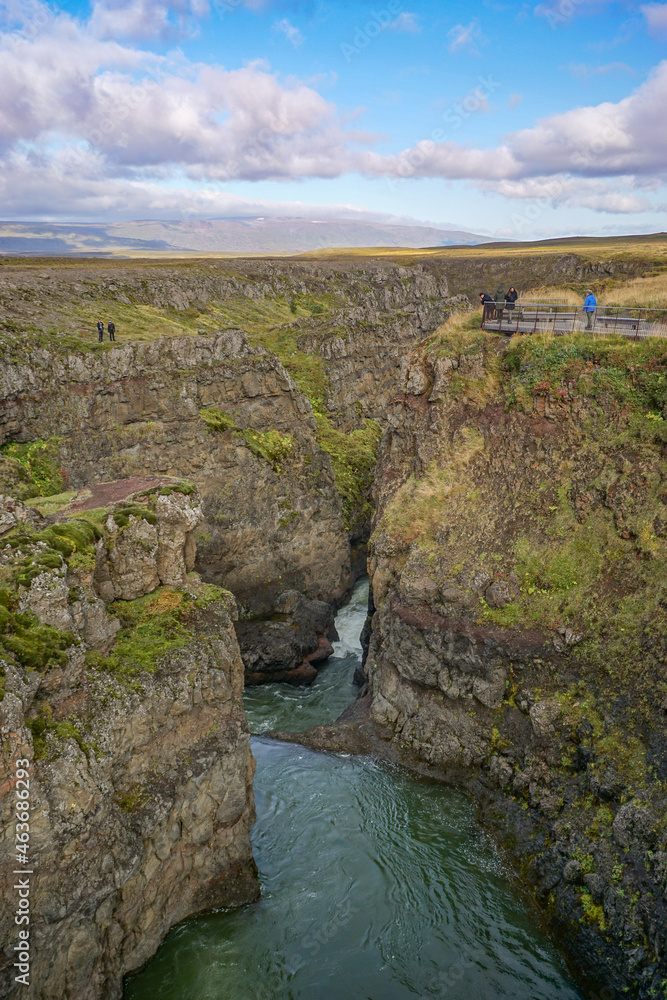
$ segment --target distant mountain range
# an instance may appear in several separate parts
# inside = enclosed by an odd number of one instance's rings
[[[191,254],[286,254],[333,248],[370,247],[406,247],[411,248],[471,245],[491,242],[489,237],[460,230],[348,220],[267,217],[251,219],[218,219],[206,221],[135,221],[105,224],[73,224],[0,222],[0,255],[55,256],[187,256]]]

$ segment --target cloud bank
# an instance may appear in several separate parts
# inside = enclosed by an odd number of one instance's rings
[[[472,148],[435,135],[391,156],[374,151],[378,136],[353,128],[313,86],[295,79],[283,80],[262,61],[232,69],[188,61],[182,54],[158,55],[140,46],[141,39],[172,38],[194,30],[216,3],[261,7],[260,0],[98,0],[86,22],[35,1],[8,0],[0,8],[5,25],[0,35],[0,210],[4,216],[106,217],[120,213],[155,217],[176,209],[192,214],[223,214],[231,202],[220,186],[229,182],[339,177],[349,173],[394,179],[426,177],[468,181],[485,190],[516,200],[542,198],[552,205],[579,206],[603,212],[634,213],[652,209],[648,193],[667,181],[667,131],[663,125],[667,94],[667,60],[623,100],[578,108],[537,121],[531,128],[508,134],[493,149]],[[455,52],[473,49],[485,41],[476,21],[450,31],[450,48]],[[641,9],[654,31],[666,23],[667,4],[650,4]],[[389,26],[399,31],[419,31],[415,15],[405,13]],[[302,36],[286,18],[275,27],[295,46]]]

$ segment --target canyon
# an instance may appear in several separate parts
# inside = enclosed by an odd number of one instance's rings
[[[520,270],[525,283],[621,280],[653,269],[651,262],[603,263],[567,256],[452,265],[442,261],[243,261],[171,265],[2,266],[0,276],[3,323],[0,366],[0,478],[9,544],[2,551],[7,615],[30,615],[30,627],[73,637],[66,647],[50,632],[39,670],[6,645],[2,713],[4,767],[18,755],[34,761],[36,842],[44,874],[36,925],[41,996],[117,997],[124,974],[144,963],[173,924],[200,911],[247,902],[257,895],[248,835],[253,816],[252,763],[240,694],[244,683],[311,682],[335,638],[333,617],[368,566],[371,590],[361,697],[342,721],[295,737],[311,747],[380,754],[464,788],[592,989],[604,996],[652,997],[666,978],[667,770],[665,644],[665,356],[661,345],[526,338],[517,344],[481,331],[468,302],[483,277],[492,284]],[[58,525],[92,524],[81,561],[76,550],[40,563]],[[120,342],[99,347],[80,332],[87,315],[114,309]],[[126,663],[123,641],[140,626],[153,653]],[[3,831],[8,838],[12,818],[4,795]],[[12,995],[7,963],[2,995]]]

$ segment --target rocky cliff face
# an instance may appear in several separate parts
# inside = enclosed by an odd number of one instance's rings
[[[231,589],[260,628],[263,617],[276,611],[283,595],[294,590],[305,600],[340,605],[364,567],[371,512],[370,487],[385,408],[396,388],[402,357],[417,337],[434,329],[451,309],[446,280],[437,267],[370,264],[362,266],[243,262],[243,275],[216,266],[97,269],[83,285],[66,270],[24,275],[24,283],[5,280],[0,291],[15,329],[37,316],[47,325],[94,303],[115,315],[119,331],[135,326],[183,323],[188,336],[78,350],[66,332],[54,334],[46,346],[27,328],[24,337],[8,332],[0,347],[0,441],[45,442],[71,488],[126,476],[163,475],[186,477],[196,483],[203,497],[204,518],[197,535],[197,568],[205,579]],[[263,664],[270,672],[289,673],[319,651],[324,635],[314,611],[311,649],[293,646],[288,667],[285,655]],[[209,336],[199,327],[235,318],[245,323],[248,333],[234,326]],[[248,672],[258,675],[249,628],[243,631]],[[6,491],[17,484],[4,475]]]
[[[470,789],[483,807],[483,819],[495,831],[591,983],[606,983],[607,995],[649,997],[658,993],[667,973],[667,728],[667,618],[665,599],[667,499],[665,360],[661,345],[527,339],[509,347],[473,330],[447,329],[415,357],[407,374],[407,394],[390,410],[376,481],[377,509],[370,564],[375,610],[365,671],[372,695],[372,716],[396,741]]]
[[[24,364],[5,365],[0,377],[4,413],[3,436],[19,440],[58,439],[58,455],[72,487],[146,473],[186,477],[196,481],[204,496],[204,519],[198,537],[198,568],[212,582],[222,582],[245,602],[290,585],[310,596],[340,602],[350,585],[349,553],[330,462],[315,442],[312,407],[275,358],[251,347],[240,330],[208,338],[165,340],[148,345],[128,345],[101,357],[69,355],[56,360],[48,350],[31,355]]]
[[[201,500],[192,487],[158,483],[103,508],[80,507],[77,513],[48,524],[14,501],[3,503],[3,537],[0,543],[0,595],[3,696],[0,706],[2,742],[2,891],[0,895],[1,957],[0,994],[41,998],[112,999],[121,996],[123,975],[147,961],[171,926],[198,911],[243,903],[258,896],[248,833],[254,817],[252,782],[254,768],[242,703],[243,667],[230,613],[236,609],[231,595],[189,573],[194,553],[191,536],[201,518]],[[31,984],[28,988],[15,982],[14,946],[18,941],[14,868],[21,868],[15,852],[15,760],[28,759],[30,793],[29,846]]]

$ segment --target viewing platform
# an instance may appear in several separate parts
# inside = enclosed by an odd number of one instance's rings
[[[495,303],[484,303],[481,329],[508,335],[517,334],[551,333],[556,336],[576,332],[582,332],[597,335],[617,334],[632,339],[639,340],[651,337],[667,337],[667,309],[652,309],[621,306],[598,306],[589,325],[589,314],[584,312],[581,307],[566,303],[524,301],[516,301],[512,309]]]

